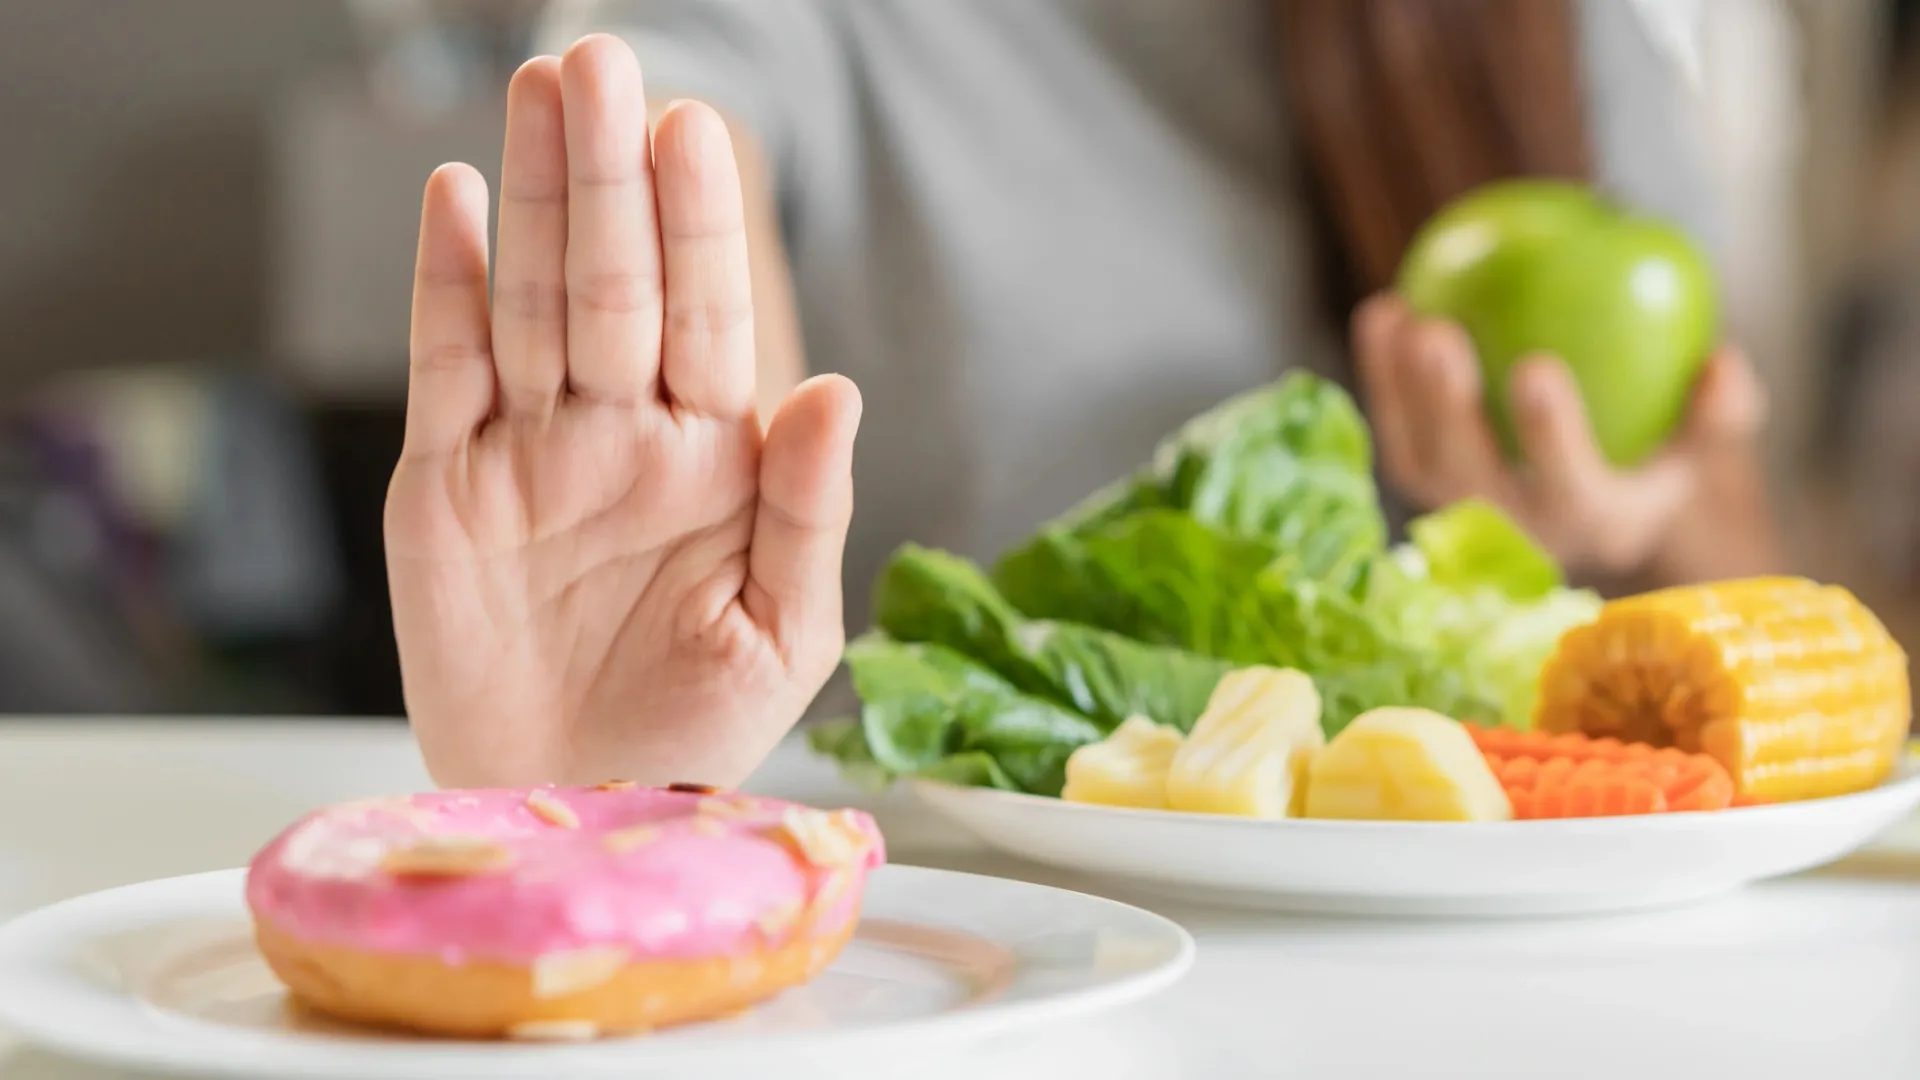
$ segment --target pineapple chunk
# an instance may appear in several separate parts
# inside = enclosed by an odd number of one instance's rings
[[[1212,692],[1206,709],[1173,759],[1167,782],[1167,804],[1172,810],[1280,819],[1297,807],[1294,794],[1308,756],[1326,743],[1319,723],[1321,701],[1311,678],[1297,670],[1255,667],[1229,672]]]
[[[1507,797],[1468,732],[1454,720],[1425,709],[1388,707],[1373,709],[1354,719],[1312,762],[1306,800],[1307,818],[1479,822],[1509,820],[1513,814]]]
[[[1101,741],[1076,748],[1066,763],[1066,781],[1061,797],[1067,801],[1146,809],[1167,808],[1167,776],[1182,739],[1177,729],[1157,724],[1141,716],[1131,717]]]

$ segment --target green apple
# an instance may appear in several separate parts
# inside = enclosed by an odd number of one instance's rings
[[[1515,180],[1483,186],[1449,205],[1423,226],[1402,261],[1397,288],[1414,311],[1459,322],[1474,343],[1484,375],[1489,418],[1510,454],[1515,450],[1509,400],[1513,368],[1535,353],[1550,353],[1564,361],[1580,388],[1597,442],[1608,460],[1622,466],[1639,463],[1666,441],[1684,416],[1691,389],[1717,338],[1718,300],[1713,275],[1705,257],[1683,233],[1660,221],[1626,212],[1580,185],[1549,180]]]

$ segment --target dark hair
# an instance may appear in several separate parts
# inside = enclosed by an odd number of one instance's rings
[[[1490,180],[1520,176],[1588,177],[1590,161],[1572,0],[1277,0],[1280,64],[1313,203],[1318,207],[1332,275],[1329,299],[1343,316],[1361,296],[1390,285],[1401,256],[1420,224],[1451,199]]]

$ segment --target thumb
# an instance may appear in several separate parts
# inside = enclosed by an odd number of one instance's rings
[[[1755,437],[1765,424],[1768,408],[1766,392],[1744,352],[1734,345],[1720,347],[1707,361],[1695,383],[1681,440],[1690,447],[1711,447],[1744,442]]]
[[[855,384],[838,375],[823,375],[802,382],[777,409],[767,428],[759,474],[760,490],[743,599],[748,614],[770,635],[790,668],[810,662],[799,650],[831,639],[826,655],[836,660],[843,630],[841,564],[853,507],[852,452],[863,403]]]

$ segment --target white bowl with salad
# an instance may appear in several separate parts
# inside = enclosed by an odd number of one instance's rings
[[[1298,373],[1197,416],[1163,442],[1152,463],[1090,498],[985,569],[951,554],[906,546],[876,585],[875,627],[846,650],[861,714],[814,730],[811,742],[858,782],[908,781],[935,809],[1012,854],[1221,902],[1354,914],[1551,914],[1615,910],[1689,900],[1838,858],[1920,804],[1920,787],[1902,755],[1910,713],[1906,659],[1875,617],[1844,591],[1790,578],[1724,583],[1612,601],[1567,585],[1557,564],[1497,508],[1474,501],[1413,520],[1405,543],[1389,544],[1364,420],[1342,389]]]

